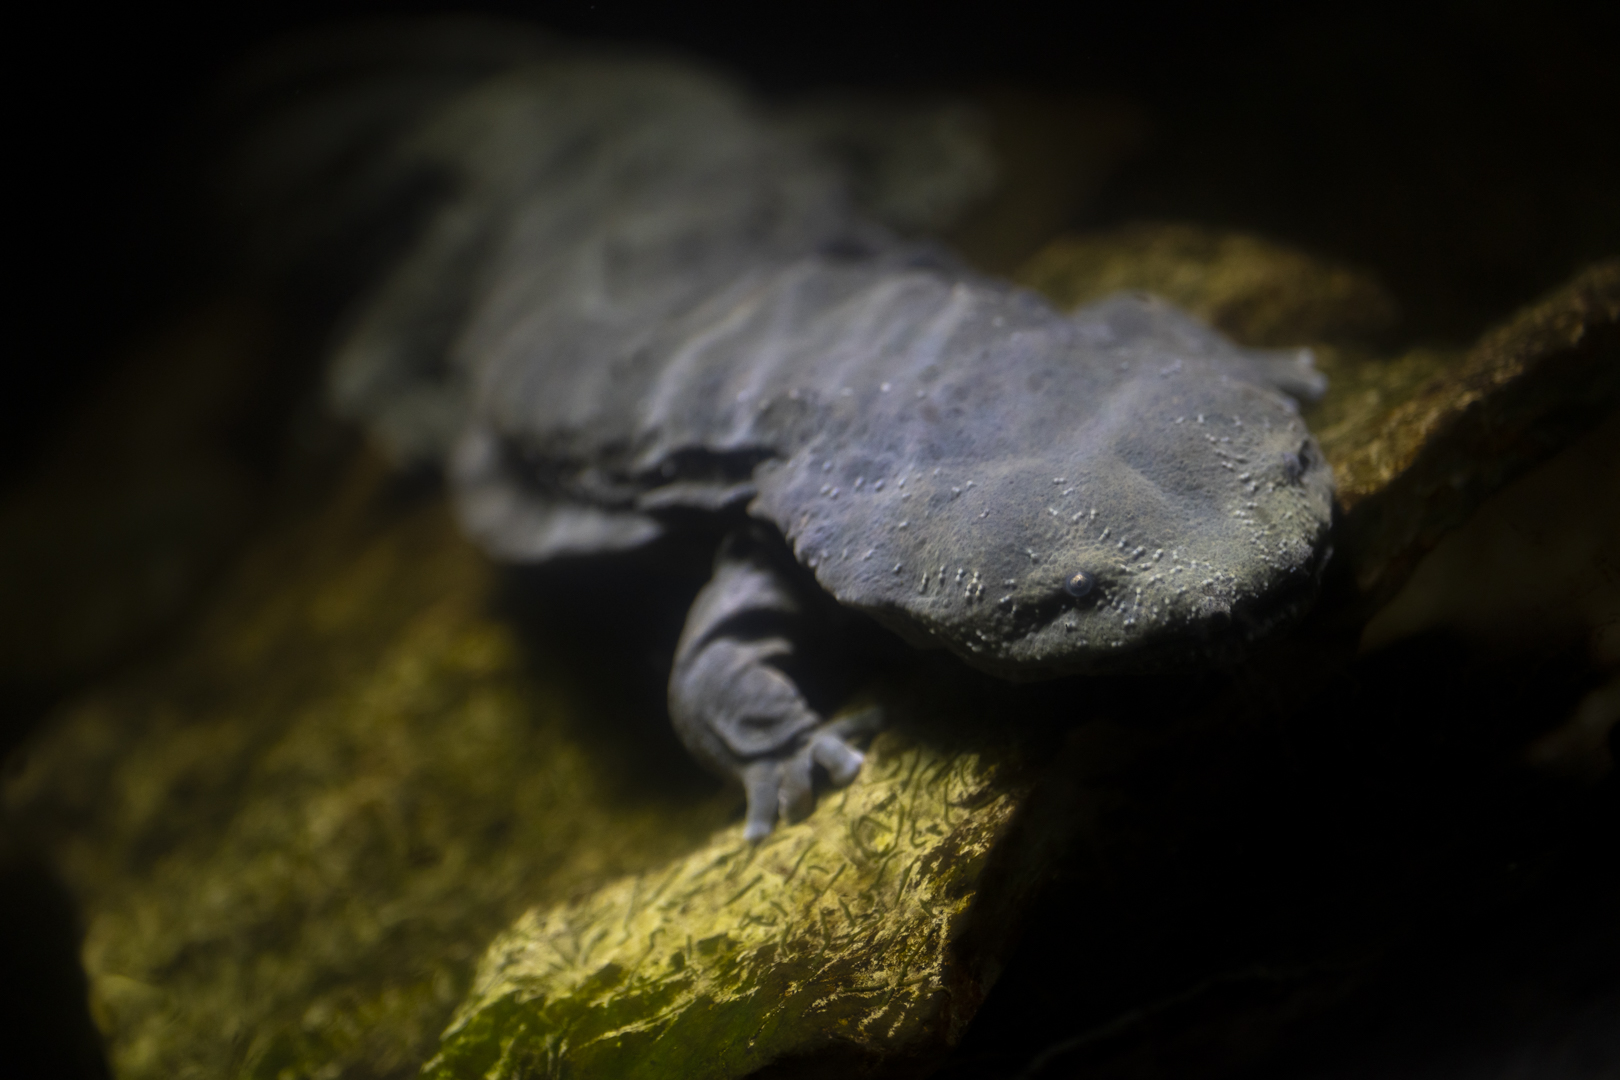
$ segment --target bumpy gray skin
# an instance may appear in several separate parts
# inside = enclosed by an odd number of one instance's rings
[[[1148,297],[1120,295],[1066,316],[1033,294],[982,276],[862,218],[846,196],[849,178],[791,123],[762,109],[720,77],[670,60],[578,54],[546,42],[464,28],[434,44],[407,32],[365,39],[369,66],[349,62],[339,44],[298,70],[361,70],[272,123],[242,158],[244,175],[278,174],[256,190],[325,190],[336,222],[403,176],[441,177],[435,196],[418,201],[415,237],[360,307],[331,367],[331,399],[402,459],[445,457],[463,528],[497,558],[524,562],[634,548],[699,515],[723,515],[739,525],[690,613],[670,681],[671,716],[696,757],[746,786],[751,837],[808,810],[814,764],[843,784],[859,771],[859,720],[832,727],[808,707],[783,662],[816,627],[795,583],[768,555],[772,529],[826,592],[921,648],[945,648],[981,670],[1018,681],[1222,658],[1307,604],[1326,553],[1332,476],[1289,396],[1321,389],[1307,357],[1241,350],[1198,322]],[[358,164],[334,165],[360,132],[372,142]],[[248,214],[280,221],[263,196]]]

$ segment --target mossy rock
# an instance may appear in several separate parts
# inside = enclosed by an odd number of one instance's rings
[[[949,752],[886,734],[878,738],[862,775],[853,786],[825,799],[806,822],[779,829],[756,847],[731,827],[699,850],[650,872],[628,877],[577,901],[525,913],[486,952],[472,991],[423,1074],[441,1080],[472,1076],[740,1077],[785,1060],[853,1063],[920,1066],[953,1042],[988,989],[976,957],[959,952],[987,868],[1019,801],[977,754]]]
[[[1364,614],[1388,601],[1442,536],[1462,525],[1480,503],[1587,432],[1620,405],[1620,261],[1608,260],[1591,266],[1482,336],[1469,350],[1413,350],[1390,361],[1323,364],[1337,386],[1308,416],[1335,471],[1337,500],[1343,515],[1338,538],[1353,568]]]
[[[1043,293],[1061,307],[1071,308],[1119,291],[1149,291],[1194,314],[1243,343],[1258,346],[1282,346],[1377,337],[1395,326],[1399,314],[1395,301],[1376,279],[1365,273],[1247,233],[1212,229],[1184,223],[1135,223],[1105,232],[1067,236],[1051,241],[1018,269],[1014,280]]]
[[[17,830],[48,852],[82,907],[92,1007],[120,1078],[410,1076],[431,1053],[488,940],[529,905],[658,865],[723,825],[733,801],[714,786],[635,789],[579,728],[613,721],[582,705],[580,681],[529,657],[511,625],[487,610],[493,569],[457,532],[440,500],[401,499],[382,464],[362,453],[320,514],[283,523],[251,544],[205,612],[169,652],[66,704],[7,779],[6,814]]]

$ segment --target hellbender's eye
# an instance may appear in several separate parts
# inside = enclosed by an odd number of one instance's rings
[[[1314,457],[1314,449],[1311,441],[1306,438],[1295,452],[1282,454],[1283,473],[1289,482],[1296,483],[1311,469]]]
[[[1075,598],[1085,597],[1094,587],[1095,580],[1092,574],[1083,571],[1078,571],[1065,580],[1064,587],[1065,591]]]

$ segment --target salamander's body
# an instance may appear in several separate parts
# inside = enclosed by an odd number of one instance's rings
[[[416,52],[377,50],[368,69],[269,127],[243,165],[269,191],[331,190],[332,222],[381,202],[408,177],[435,177],[431,196],[414,200],[418,231],[363,304],[331,367],[332,399],[402,457],[444,457],[465,530],[499,559],[530,561],[638,547],[700,514],[737,523],[688,619],[671,683],[671,714],[696,754],[749,787],[751,833],[807,806],[813,762],[844,783],[858,771],[860,756],[807,706],[781,662],[813,628],[795,578],[772,559],[775,532],[827,593],[919,646],[945,648],[987,672],[1019,680],[1187,661],[1250,639],[1307,603],[1324,556],[1332,477],[1285,391],[1310,387],[1308,362],[1245,350],[1148,297],[1118,296],[1071,315],[861,219],[846,199],[847,179],[813,144],[716,77],[674,62],[572,55],[546,45],[465,46],[451,78]],[[374,140],[360,165],[331,166],[359,132]]]

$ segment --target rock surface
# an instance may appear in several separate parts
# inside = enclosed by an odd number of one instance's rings
[[[250,546],[200,619],[169,654],[69,704],[14,768],[6,788],[7,818],[48,852],[86,912],[84,954],[94,1010],[119,1077],[409,1076],[429,1055],[487,940],[529,904],[652,865],[697,842],[722,821],[731,803],[700,783],[638,799],[609,761],[613,751],[578,735],[584,720],[565,674],[528,667],[511,628],[484,610],[491,568],[459,535],[436,500],[399,503],[382,466],[362,456],[320,514],[273,529]]]
[[[961,948],[975,915],[983,919],[988,870],[1020,799],[976,753],[949,753],[885,733],[877,739],[859,783],[827,799],[805,823],[779,829],[756,848],[733,827],[684,859],[620,880],[576,902],[528,912],[495,940],[480,963],[477,979],[424,1076],[513,1078],[564,1073],[621,1077],[741,1077],[773,1064],[798,1059],[803,1068],[884,1064],[886,1075],[928,1065],[958,1037],[984,996],[997,960]]]
[[[1138,223],[1102,233],[1063,237],[1046,245],[1019,268],[1015,279],[1067,308],[1118,291],[1149,291],[1191,312],[1248,346],[1282,346],[1375,336],[1390,330],[1399,318],[1396,302],[1375,278],[1253,235],[1186,224]]]
[[[1346,512],[1343,535],[1368,611],[1389,599],[1442,534],[1456,528],[1489,496],[1596,425],[1620,400],[1620,259],[1594,264],[1483,336],[1468,352],[1418,382],[1414,377],[1432,364],[1429,354],[1409,354],[1390,369],[1405,393],[1380,393],[1348,372],[1337,372],[1344,386],[1310,418],[1335,469],[1339,502]]]

